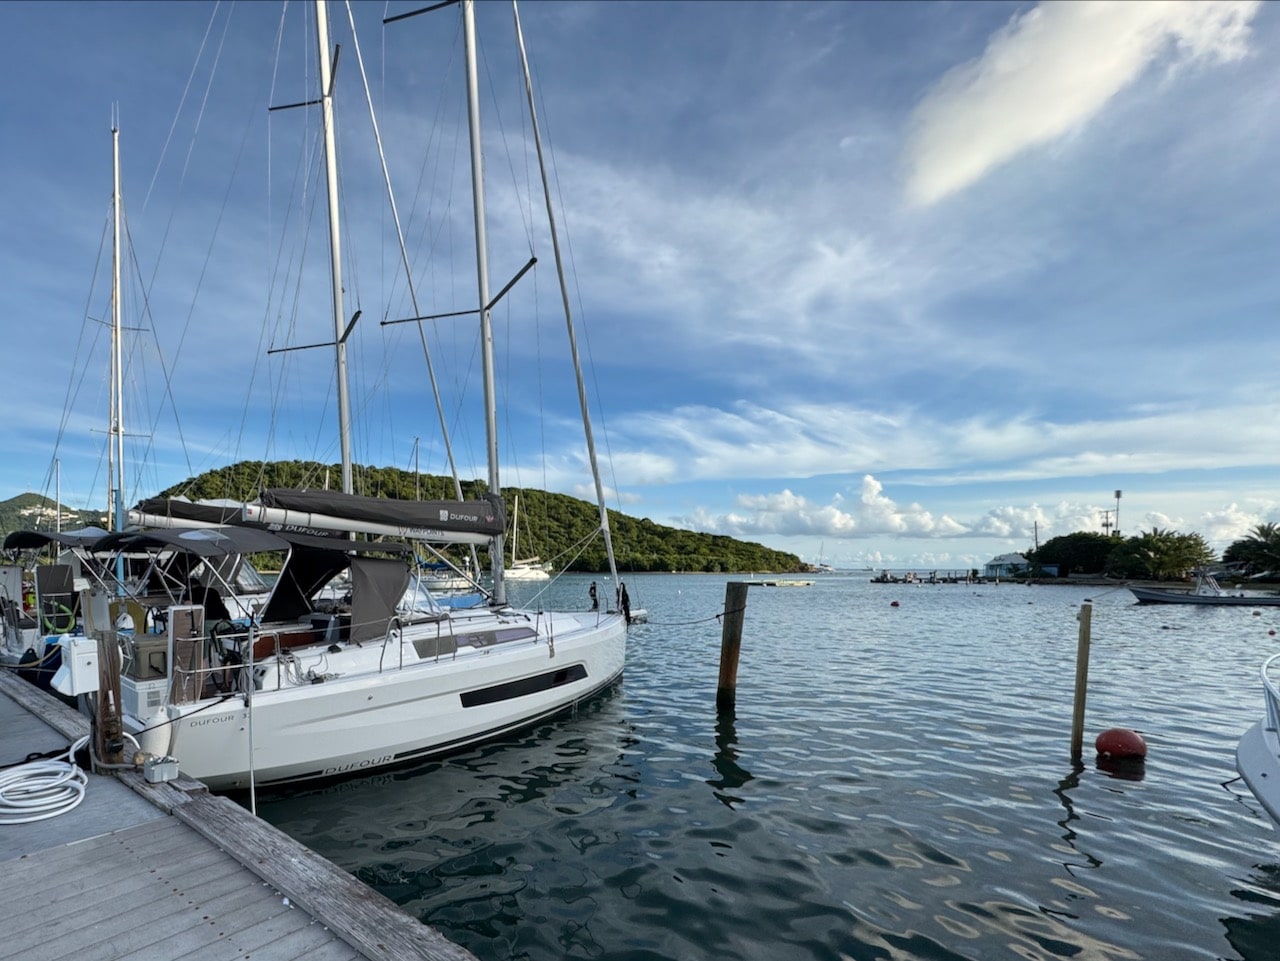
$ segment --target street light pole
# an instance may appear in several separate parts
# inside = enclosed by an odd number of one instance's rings
[[[1118,489],[1115,492],[1116,505],[1115,512],[1115,532],[1116,538],[1120,536],[1119,510],[1122,491]]]

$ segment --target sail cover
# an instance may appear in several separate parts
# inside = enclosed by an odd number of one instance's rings
[[[379,498],[328,491],[273,488],[262,491],[258,499],[260,504],[267,507],[405,528],[428,528],[441,531],[484,535],[490,537],[501,535],[507,526],[502,498],[491,494],[480,500],[454,501],[416,501]]]
[[[162,498],[141,499],[133,510],[148,515],[176,521],[190,521],[219,525],[237,524],[241,521],[242,503],[238,501],[193,501],[183,498]]]

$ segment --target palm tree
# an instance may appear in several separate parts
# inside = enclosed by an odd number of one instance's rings
[[[1108,568],[1124,577],[1144,576],[1159,580],[1183,579],[1190,571],[1214,562],[1214,553],[1200,534],[1185,534],[1153,527],[1150,532],[1140,532],[1139,536],[1129,538],[1116,548],[1108,558]]]
[[[1280,523],[1264,522],[1255,526],[1249,536],[1230,545],[1224,553],[1224,561],[1244,564],[1249,572],[1259,574],[1280,570]]]

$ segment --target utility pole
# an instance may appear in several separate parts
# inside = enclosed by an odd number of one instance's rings
[[[1116,505],[1115,512],[1115,524],[1114,533],[1117,538],[1121,537],[1119,515],[1120,501],[1122,494],[1122,490],[1118,489],[1115,492]]]

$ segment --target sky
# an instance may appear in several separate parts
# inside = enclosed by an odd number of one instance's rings
[[[534,2],[519,7],[609,506],[659,524],[741,538],[843,568],[963,570],[1075,531],[1197,531],[1218,551],[1280,515],[1280,403],[1275,396],[1280,334],[1280,5],[1249,2],[857,3]],[[249,459],[338,459],[333,348],[335,330],[318,108],[266,109],[313,99],[318,88],[313,5],[263,3],[0,3],[0,31],[17,41],[0,61],[0,264],[8,413],[0,499],[36,490],[77,508],[106,505],[113,123],[119,123],[125,231],[122,294],[126,500],[130,503],[202,471]],[[354,462],[447,474],[446,433],[461,476],[486,477],[477,322],[472,314],[419,324],[383,321],[473,310],[478,300],[459,17],[455,7],[384,26],[383,19],[427,3],[332,4],[344,316],[362,312],[347,341]],[[477,4],[490,292],[497,293],[534,255],[539,262],[493,310],[502,484],[590,496],[575,388],[563,365],[565,326],[506,2]],[[370,101],[405,243],[400,244],[376,146]]]

